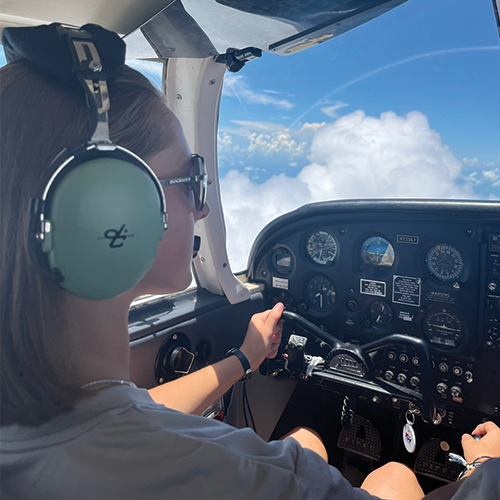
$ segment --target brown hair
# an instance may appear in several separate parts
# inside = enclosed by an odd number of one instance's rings
[[[66,293],[51,280],[38,272],[30,263],[29,248],[29,200],[40,195],[51,174],[50,163],[62,149],[82,143],[91,136],[89,111],[82,92],[66,90],[49,81],[25,62],[14,62],[0,69],[0,417],[2,426],[16,423],[22,425],[38,425],[71,408],[81,394],[81,390],[71,382],[71,355],[66,335],[65,301]],[[154,88],[147,78],[126,66],[123,75],[109,88],[111,104],[109,118],[111,139],[146,160],[169,146],[169,131],[172,119],[162,94]]]

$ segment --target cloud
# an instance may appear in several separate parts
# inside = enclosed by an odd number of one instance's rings
[[[491,183],[491,187],[500,187],[500,168],[493,168],[489,170],[481,170],[480,167],[494,167],[495,163],[491,162],[487,163],[482,163],[476,158],[469,160],[465,157],[462,161],[467,168],[471,166],[476,168],[476,170],[466,175],[462,175],[462,179],[474,186],[477,186]]]
[[[469,159],[467,158],[463,158],[462,161],[465,165],[475,167],[479,162],[478,158],[473,158]]]
[[[244,101],[250,104],[269,105],[288,110],[293,108],[294,106],[290,101],[275,97],[268,91],[256,91],[250,88],[242,75],[234,75],[228,74],[225,78],[223,89],[223,96],[228,97],[235,97],[243,104]]]
[[[305,160],[311,137],[319,128],[325,125],[325,123],[306,123],[301,128],[291,129],[284,125],[271,122],[257,121],[233,120],[231,123],[237,126],[225,126],[220,128],[219,137],[219,153],[233,153],[245,154],[245,157],[256,155],[270,156],[275,154],[290,159],[302,156]]]
[[[229,134],[225,133],[221,133],[223,134],[218,134],[218,146],[219,150],[227,150],[231,148],[233,144],[232,138]]]
[[[283,130],[270,134],[263,134],[251,133],[248,137],[249,142],[248,151],[266,156],[277,153],[284,154],[289,157],[300,156],[304,155],[306,151],[307,145],[306,141],[299,142],[294,139],[289,132]]]
[[[283,174],[274,176],[259,184],[252,182],[247,172],[230,171],[220,179],[222,198],[228,235],[228,249],[234,271],[245,269],[250,246],[260,230],[270,221],[282,214],[307,203],[335,199],[384,198],[474,198],[473,182],[464,180],[462,171],[463,165],[450,151],[436,131],[431,129],[425,114],[415,111],[401,117],[392,112],[383,113],[379,118],[367,116],[363,111],[356,111],[338,119],[333,123],[319,127],[312,139],[309,155],[309,163],[294,178]],[[489,176],[494,178],[495,170]]]
[[[326,124],[325,122],[317,123],[304,123],[299,129],[303,132],[315,132]]]
[[[491,182],[493,187],[500,187],[500,168],[495,168],[497,169],[486,171],[482,171],[482,175],[484,179],[488,182]]]
[[[348,106],[348,103],[338,102],[330,106],[321,108],[321,111],[325,114],[331,118],[335,118],[339,117],[337,112],[338,110]]]

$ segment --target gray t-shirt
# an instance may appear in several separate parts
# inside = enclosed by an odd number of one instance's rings
[[[452,500],[500,500],[500,458],[492,460],[488,460],[479,467],[468,477],[463,480],[463,483],[455,495],[453,495]]]
[[[36,428],[13,426],[3,428],[1,434],[1,480],[0,497],[4,500],[55,500],[59,499],[126,500],[186,499],[211,500],[237,499],[242,500],[366,500],[375,498],[364,491],[351,486],[335,468],[329,466],[314,452],[304,449],[294,440],[267,443],[249,429],[239,430],[220,422],[184,414],[155,403],[146,390],[123,386],[115,386],[104,390],[78,404],[73,411]]]

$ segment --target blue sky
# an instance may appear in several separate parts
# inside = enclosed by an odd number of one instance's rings
[[[272,219],[305,203],[330,199],[394,197],[413,198],[500,199],[500,42],[490,0],[411,0],[393,11],[333,40],[288,57],[265,53],[261,59],[250,62],[236,75],[227,75],[222,98],[219,129],[219,172],[228,238],[228,249],[233,270],[243,269],[251,243],[262,227]]]
[[[244,97],[223,96],[220,122],[221,130],[234,128],[234,121],[262,121],[288,126],[333,120],[320,110],[329,104],[317,104],[322,100],[345,105],[337,110],[338,117],[360,109],[371,117],[390,110],[401,116],[416,109],[428,117],[431,129],[437,130],[457,159],[469,158],[498,167],[500,163],[500,102],[496,90],[500,84],[500,47],[491,2],[487,0],[411,0],[391,12],[338,38],[293,56],[283,57],[265,53],[261,60],[251,62],[237,75],[252,91],[269,95],[288,102],[290,106],[251,103]],[[268,157],[266,173],[260,180],[286,169],[280,158]],[[221,172],[234,166],[222,155]],[[302,157],[296,157],[294,163],[307,165],[307,153]],[[376,73],[349,85],[352,81],[372,72]],[[492,193],[480,192],[484,197]]]

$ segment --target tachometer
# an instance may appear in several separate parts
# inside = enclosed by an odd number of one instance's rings
[[[423,319],[423,328],[425,335],[429,341],[437,347],[443,349],[449,349],[457,347],[463,340],[465,336],[465,326],[457,313],[447,308],[433,309],[426,314]]]
[[[375,236],[366,240],[363,244],[361,250],[361,259],[366,265],[390,267],[394,264],[395,254],[393,247],[387,240],[379,236]]]
[[[326,276],[317,275],[306,281],[304,290],[306,299],[310,306],[314,309],[322,311],[329,309],[334,306],[336,295],[335,289],[332,282]]]
[[[329,232],[321,230],[320,231],[316,231],[308,238],[306,247],[308,256],[317,264],[325,265],[334,261],[337,255],[338,247],[336,240]]]
[[[432,276],[443,282],[454,281],[460,277],[464,268],[464,260],[460,252],[454,247],[448,244],[439,244],[432,247],[427,254],[425,258],[425,262],[427,269]]]

